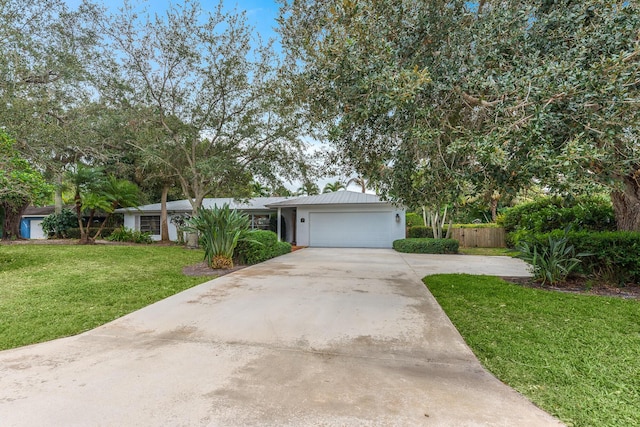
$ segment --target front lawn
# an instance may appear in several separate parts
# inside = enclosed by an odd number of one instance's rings
[[[424,282],[480,360],[494,375],[570,426],[630,426],[640,424],[640,301],[608,297],[568,294],[513,285],[495,277],[463,275],[438,275],[425,277]]]
[[[96,327],[157,301],[210,279],[184,276],[181,271],[183,267],[202,260],[204,254],[199,250],[186,250],[180,247],[153,246],[59,245],[0,245],[0,350],[11,348],[77,334]]]

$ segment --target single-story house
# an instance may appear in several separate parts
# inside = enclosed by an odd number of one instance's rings
[[[203,206],[209,208],[216,206],[221,207],[226,203],[233,209],[237,209],[250,215],[252,228],[269,229],[272,217],[281,218],[276,222],[279,237],[283,240],[301,246],[324,247],[356,247],[391,248],[393,240],[405,238],[405,209],[382,200],[376,195],[347,191],[340,191],[312,196],[294,197],[262,197],[239,201],[229,198],[212,198],[203,200]],[[153,239],[160,240],[160,203],[131,208],[119,209],[115,212],[124,213],[124,224],[127,228],[151,233]],[[178,233],[176,224],[183,216],[191,214],[192,209],[188,200],[167,202],[167,210],[169,218],[169,238],[177,241]]]

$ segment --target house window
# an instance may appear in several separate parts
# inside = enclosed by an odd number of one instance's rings
[[[142,215],[144,216],[140,216],[140,232],[149,232],[153,235],[160,235],[160,215],[150,215],[146,216]]]
[[[251,228],[254,229],[259,229],[268,230],[270,227],[270,216],[268,215],[253,215],[252,217],[252,221]]]

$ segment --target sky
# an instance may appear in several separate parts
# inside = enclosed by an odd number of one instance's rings
[[[275,0],[225,0],[223,4],[225,9],[229,11],[236,10],[246,12],[248,22],[261,36],[265,41],[269,38],[278,36],[273,29],[277,25],[276,20],[278,14],[279,6]],[[148,7],[150,12],[156,12],[161,13],[171,4],[181,4],[180,0],[173,1],[165,0],[140,0]],[[125,2],[122,0],[91,0],[92,2],[104,5],[115,12]],[[199,0],[204,11],[213,10],[217,7],[219,0]],[[81,4],[82,0],[63,0],[70,8],[75,9]]]

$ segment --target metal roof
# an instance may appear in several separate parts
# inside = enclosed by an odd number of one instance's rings
[[[221,207],[225,204],[229,205],[231,209],[237,209],[245,211],[257,211],[272,210],[266,205],[286,200],[286,197],[260,197],[246,200],[238,200],[231,198],[205,198],[202,205],[204,208]],[[167,202],[167,211],[172,212],[191,212],[192,208],[191,203],[186,199],[182,200]],[[121,213],[141,211],[142,212],[161,212],[161,203],[155,203],[132,208],[124,208],[118,209],[115,211]]]
[[[332,192],[311,196],[307,196],[289,199],[266,204],[267,207],[291,207],[315,205],[341,205],[374,204],[388,204],[389,202],[383,200],[377,195],[365,193],[349,191],[343,191]]]

